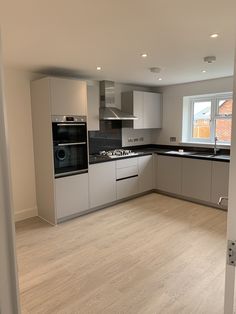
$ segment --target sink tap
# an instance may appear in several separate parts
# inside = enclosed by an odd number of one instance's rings
[[[219,138],[215,137],[214,142],[214,155],[216,155],[218,150],[219,150],[217,147],[217,143],[218,139]]]

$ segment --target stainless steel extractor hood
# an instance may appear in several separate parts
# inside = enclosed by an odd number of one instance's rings
[[[128,113],[124,112],[119,109],[115,107],[115,83],[111,81],[101,81],[100,84],[100,120],[134,120],[138,118]]]

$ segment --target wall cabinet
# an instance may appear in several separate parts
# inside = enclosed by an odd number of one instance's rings
[[[88,173],[82,174],[55,179],[55,203],[57,215],[57,220],[59,220],[71,216],[75,215],[79,213],[88,209],[89,208],[88,189]]]
[[[183,170],[182,177],[182,192],[183,196],[186,196],[192,198],[198,199],[203,201],[210,202],[211,198],[211,170],[212,162],[207,160],[200,160],[188,158],[183,158],[182,162],[183,162],[182,166]]]
[[[162,128],[162,107],[161,94],[148,92],[136,91],[126,92],[122,93],[122,110],[131,114],[135,115],[138,119],[131,122],[134,129],[141,129]]]
[[[177,194],[181,194],[181,189],[182,167],[182,160],[181,158],[177,158],[173,156],[166,156],[158,155],[157,162],[157,168],[156,179],[157,189],[163,191],[170,193]]]
[[[106,204],[112,202],[116,200],[116,166],[115,161],[108,162],[95,164],[89,166],[89,190],[90,208],[92,208]]]
[[[99,117],[100,97],[99,81],[88,81],[87,84],[87,99],[88,119],[88,130],[91,131],[96,131],[100,129],[99,122],[100,122]]]
[[[231,165],[227,162],[220,162],[214,161],[216,162],[212,162],[212,176],[211,195],[211,202],[215,204],[217,204],[221,196],[228,196],[229,178],[229,165]]]
[[[51,109],[52,115],[78,115],[87,116],[87,82],[75,79],[62,78],[50,77],[51,97]]]
[[[139,190],[138,188],[139,193],[142,193],[153,189],[153,157],[152,155],[148,155],[146,156],[142,156],[138,158],[138,163],[139,183]]]

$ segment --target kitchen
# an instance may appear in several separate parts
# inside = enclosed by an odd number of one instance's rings
[[[209,27],[207,32],[201,33],[199,40],[203,38],[207,49],[199,52],[190,73],[173,64],[167,66],[173,71],[169,77],[166,63],[160,64],[152,54],[152,49],[143,48],[125,60],[121,70],[106,70],[109,66],[106,61],[93,63],[92,68],[76,73],[76,67],[58,64],[58,68],[50,61],[49,66],[33,66],[33,60],[29,57],[28,69],[15,68],[9,57],[4,70],[10,150],[10,166],[13,194],[13,205],[16,223],[17,247],[21,298],[23,313],[56,313],[60,312],[77,313],[81,307],[84,313],[95,312],[156,313],[158,307],[164,312],[181,313],[185,311],[196,313],[220,313],[223,305],[224,259],[227,199],[219,201],[220,197],[228,197],[230,154],[230,141],[224,139],[219,125],[223,120],[227,126],[227,132],[231,132],[233,79],[233,35],[229,30],[227,51],[221,54],[220,47],[225,41],[225,29],[214,39],[214,27]],[[218,259],[218,263],[214,262],[215,270],[207,277],[208,249],[210,260]],[[209,51],[216,55],[216,60],[210,63],[204,59]],[[207,303],[199,292],[200,288],[209,290]],[[229,103],[231,107],[227,113],[219,111]],[[222,71],[222,57],[229,61]],[[210,292],[212,281],[219,290]],[[192,245],[203,255],[195,256]],[[169,238],[173,242],[168,249],[165,242]],[[168,264],[167,259],[175,259],[176,265]],[[204,129],[208,136],[196,135]],[[226,27],[228,31],[232,26],[230,18]],[[129,67],[129,62],[133,57],[136,63]],[[206,247],[209,241],[217,249]],[[203,267],[196,270],[196,262]],[[135,70],[139,65],[141,76]],[[192,298],[193,302],[186,302],[187,298]],[[35,56],[44,54],[35,51]],[[186,272],[180,269],[185,264]],[[196,125],[203,121],[204,126]],[[200,303],[194,306],[197,298]]]

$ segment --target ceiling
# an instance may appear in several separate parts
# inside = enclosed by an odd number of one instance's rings
[[[230,0],[177,0],[118,0],[15,0],[0,0],[0,18],[2,31],[4,63],[8,66],[20,68],[36,72],[55,74],[66,74],[97,79],[108,79],[121,82],[155,86],[175,84],[221,77],[231,76],[233,72],[236,20],[236,0]],[[203,57],[209,55],[215,55],[217,59],[215,63],[207,65],[203,61]],[[160,74],[154,74],[150,72],[149,67],[159,66],[162,70]],[[211,33],[219,33],[219,37],[215,39],[210,38]],[[145,59],[140,56],[144,52],[149,55]],[[101,66],[103,71],[97,71],[96,66]],[[201,73],[204,68],[207,73]],[[157,80],[161,77],[162,81]]]

